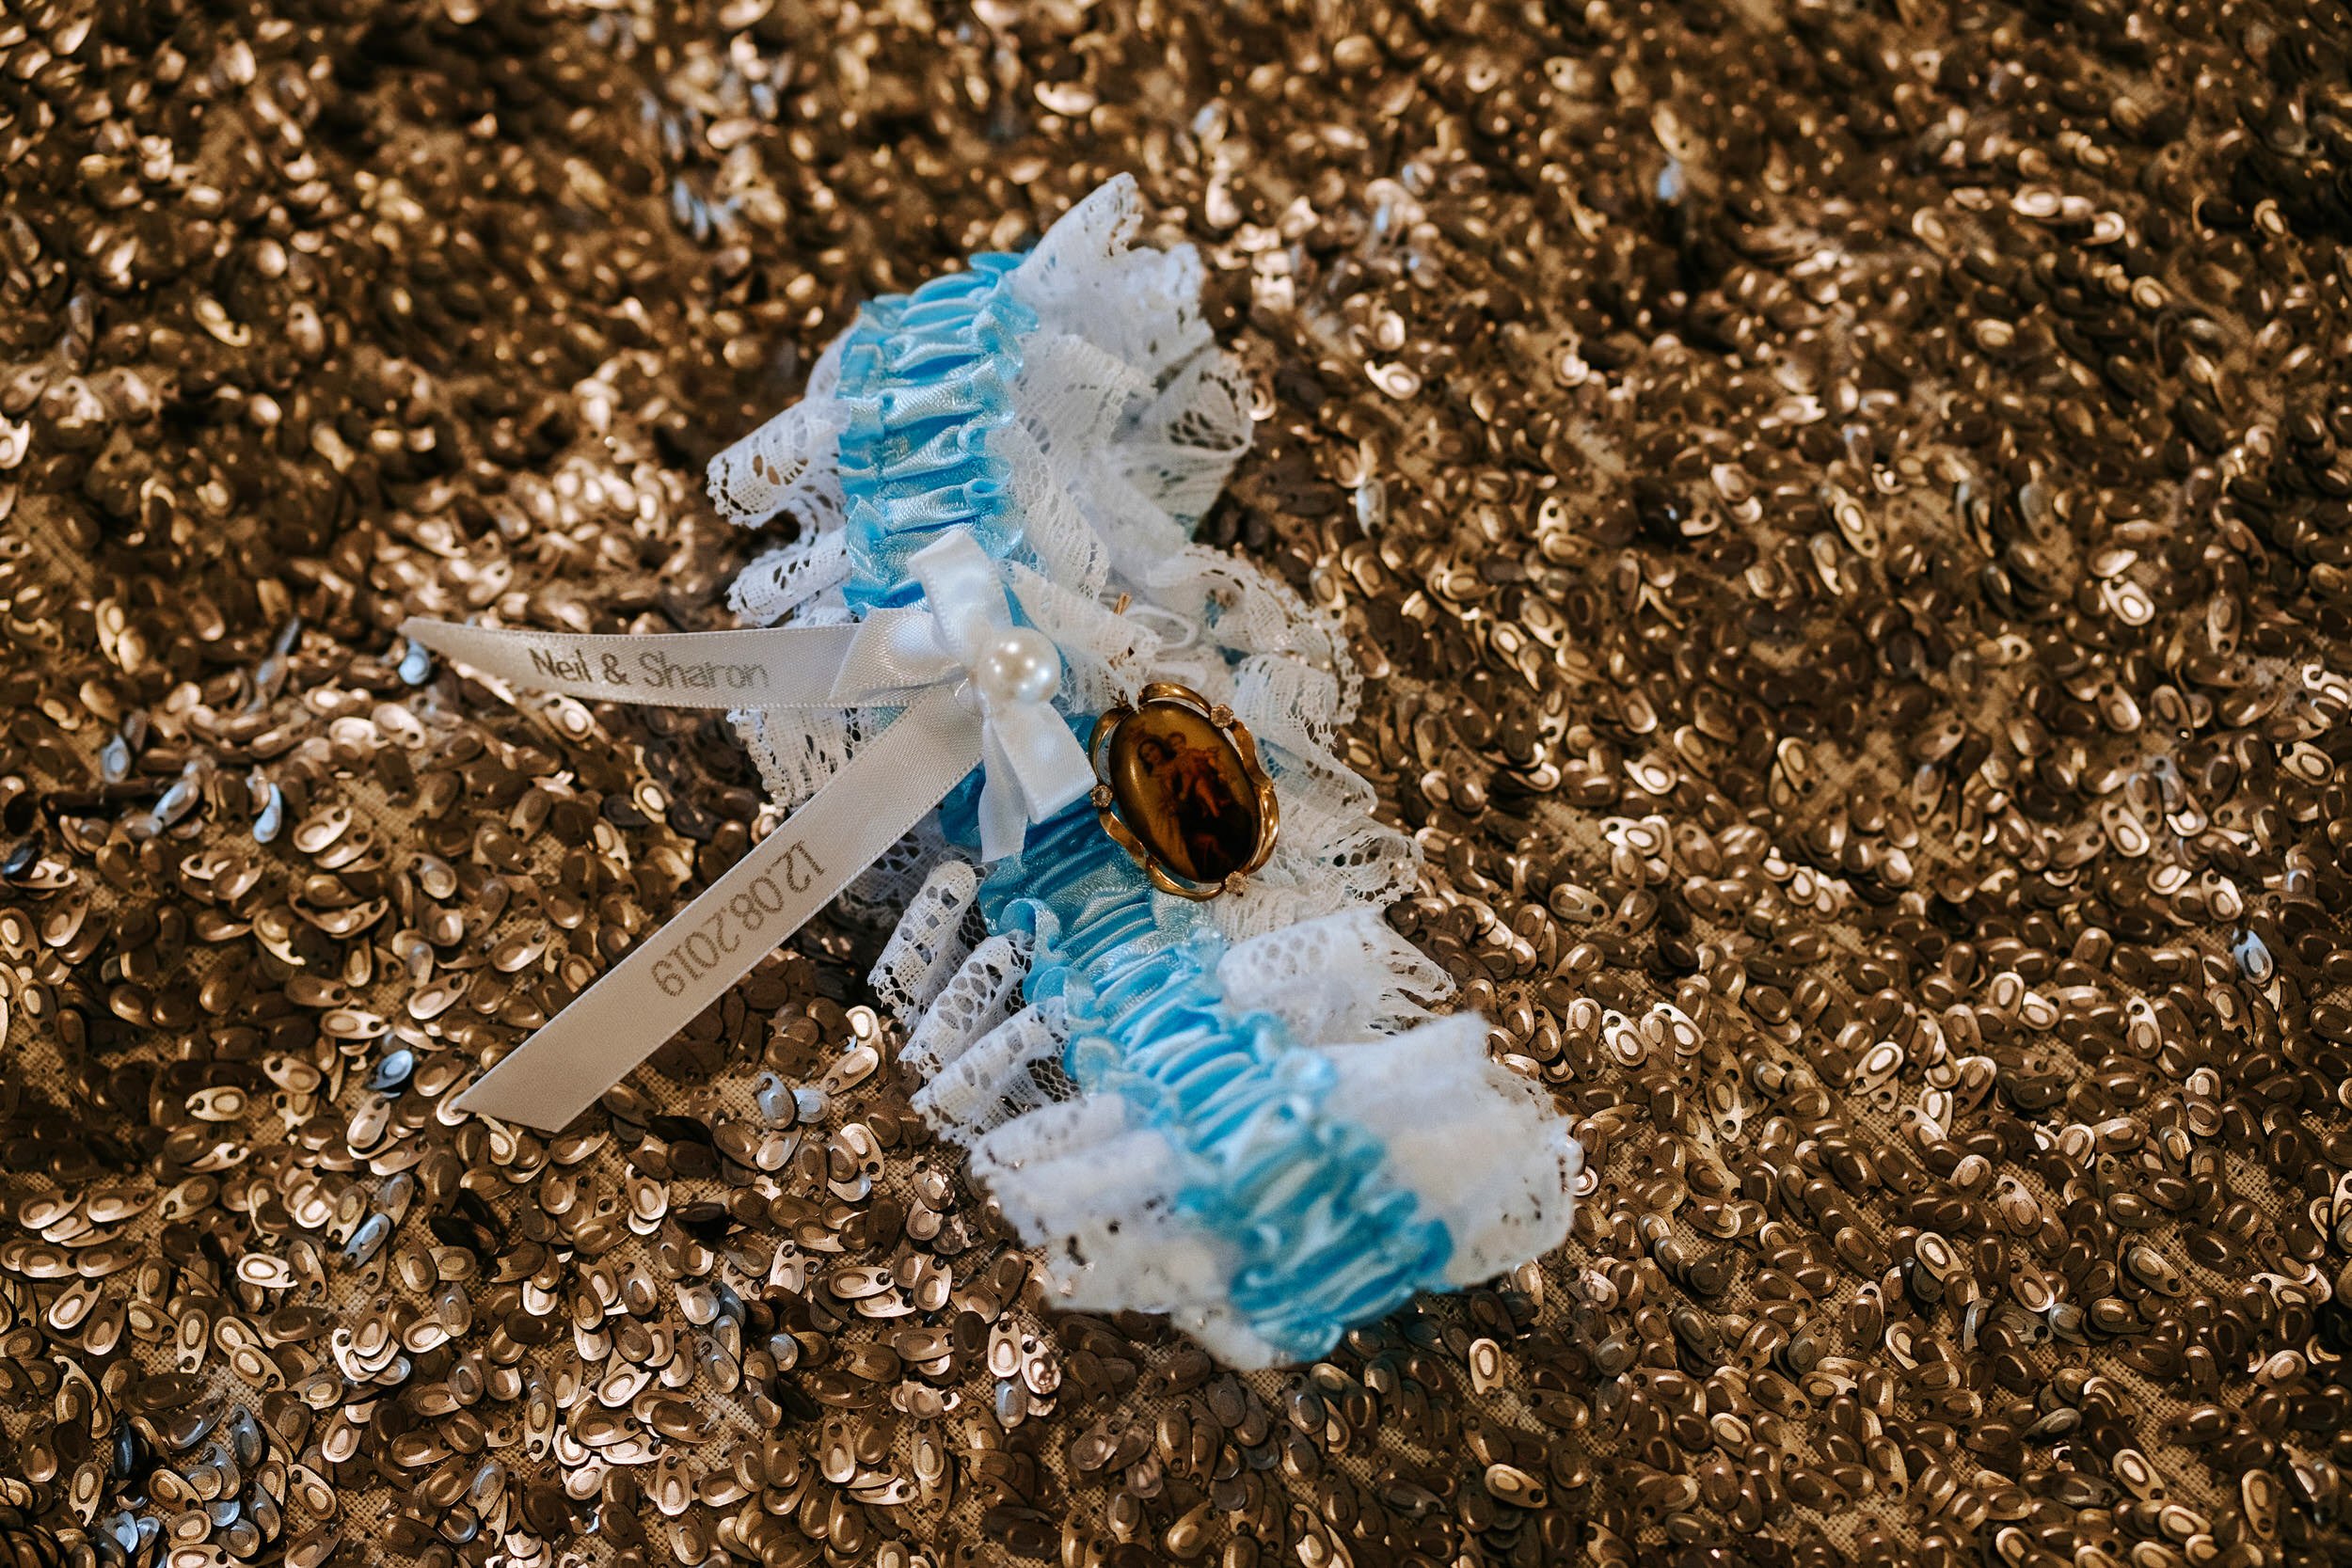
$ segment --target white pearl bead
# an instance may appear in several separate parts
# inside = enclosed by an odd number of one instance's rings
[[[1033,628],[1019,627],[1007,632],[983,653],[973,672],[974,684],[989,703],[1041,703],[1050,700],[1058,689],[1061,675],[1059,653],[1051,640]]]

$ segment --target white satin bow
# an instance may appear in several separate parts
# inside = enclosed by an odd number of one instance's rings
[[[984,781],[978,810],[982,857],[993,861],[1020,851],[1027,823],[1044,821],[1089,793],[1096,781],[1089,756],[1050,702],[1060,676],[1060,653],[1042,632],[1015,624],[998,564],[963,531],[956,529],[911,558],[910,570],[924,591],[924,609],[878,611],[861,623],[829,694],[834,705],[846,707],[904,701],[916,689],[956,682],[959,702],[982,719],[981,749]],[[991,679],[991,657],[1050,660],[1051,679],[1025,693]]]
[[[1015,621],[1006,574],[967,531],[955,529],[914,557],[910,565],[925,594],[920,607],[878,610],[855,626],[628,636],[487,628],[413,619],[401,628],[409,639],[511,684],[599,700],[712,709],[887,707],[902,709],[847,766],[701,895],[459,1098],[459,1107],[550,1130],[563,1126],[819,911],[979,766],[984,769],[978,815],[985,859],[1018,854],[1029,821],[1042,821],[1087,795],[1096,782],[1089,759],[1051,703],[1063,673],[1063,655],[1048,634]],[[1009,570],[1031,617],[1101,612],[1057,602],[1046,586]]]

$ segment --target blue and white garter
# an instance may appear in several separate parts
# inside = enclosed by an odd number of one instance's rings
[[[1061,648],[1068,671],[1055,705],[1077,732],[1152,680],[1188,685],[1249,725],[1280,797],[1282,830],[1273,859],[1241,890],[1198,903],[1157,893],[1084,802],[1030,829],[1020,854],[977,868],[972,780],[846,895],[866,913],[897,920],[873,981],[906,1033],[901,1057],[926,1079],[914,1101],[1033,1248],[1060,1306],[1165,1312],[1237,1367],[1308,1359],[1421,1291],[1476,1284],[1540,1256],[1565,1239],[1581,1152],[1546,1090],[1491,1059],[1481,1019],[1430,1016],[1452,982],[1381,919],[1420,872],[1412,842],[1373,818],[1374,793],[1332,750],[1357,685],[1337,624],[1252,566],[1189,538],[1250,439],[1249,385],[1200,317],[1200,261],[1191,248],[1136,248],[1137,191],[1121,176],[1079,203],[1026,256],[977,255],[965,271],[867,306],[815,368],[806,398],[713,460],[710,492],[723,512],[749,526],[788,511],[804,524],[798,539],[743,572],[733,603],[751,625],[836,625],[920,597],[908,559],[949,531],[964,530],[1009,570],[1023,613]],[[768,711],[734,716],[781,807],[797,808],[871,736],[859,714]]]

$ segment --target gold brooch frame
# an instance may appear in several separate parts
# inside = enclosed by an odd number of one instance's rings
[[[1087,748],[1098,780],[1089,797],[1104,831],[1132,857],[1158,890],[1197,902],[1239,890],[1270,858],[1280,830],[1279,808],[1274,785],[1264,769],[1249,728],[1222,705],[1213,705],[1198,691],[1176,682],[1155,682],[1144,686],[1136,704],[1122,703],[1104,712],[1095,721]],[[1115,793],[1104,776],[1104,755],[1121,724],[1146,707],[1169,703],[1196,713],[1222,735],[1234,751],[1252,790],[1260,817],[1258,838],[1248,862],[1217,883],[1201,883],[1175,875],[1117,814]]]

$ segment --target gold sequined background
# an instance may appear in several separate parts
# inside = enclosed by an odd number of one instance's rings
[[[0,779],[0,1555],[28,1564],[696,1564],[1811,1562],[2198,1565],[2344,1561],[2352,1009],[2344,1006],[2352,626],[2352,73],[2332,0],[1708,0],[1569,5],[762,0],[39,0],[0,12],[0,644],[8,735]],[[1232,1377],[1152,1322],[1042,1313],[1018,1252],[917,1123],[862,987],[871,933],[813,928],[565,1138],[510,1137],[446,1111],[452,1084],[539,1022],[773,820],[719,722],[495,694],[402,660],[391,628],[409,611],[606,631],[712,627],[746,552],[699,497],[701,461],[783,403],[859,301],[1038,230],[1118,170],[1207,259],[1214,319],[1260,385],[1258,445],[1207,529],[1345,614],[1372,680],[1349,753],[1427,850],[1426,883],[1397,915],[1580,1120],[1595,1178],[1566,1247],[1491,1289],[1421,1303],[1304,1370]]]

